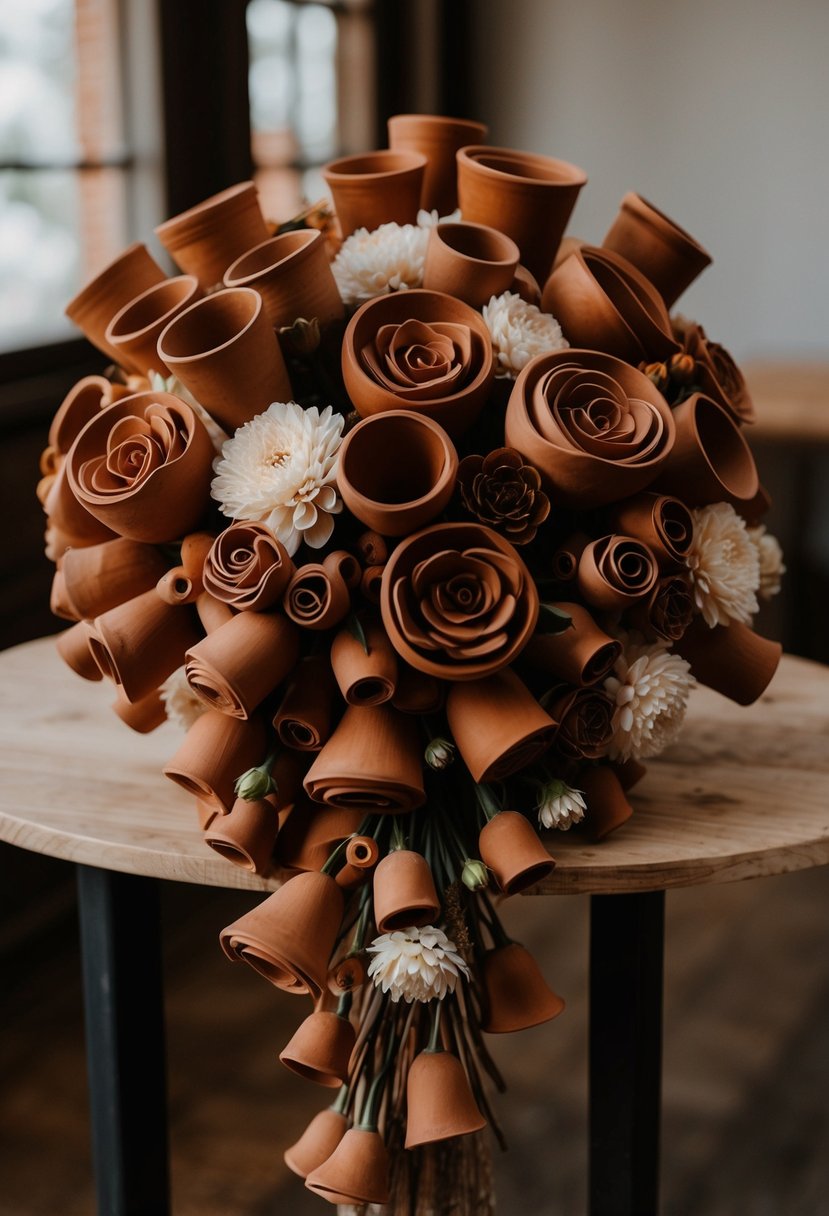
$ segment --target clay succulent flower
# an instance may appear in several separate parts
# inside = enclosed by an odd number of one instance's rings
[[[454,991],[459,977],[468,977],[470,971],[454,944],[443,931],[432,926],[418,928],[411,927],[378,936],[367,949],[374,956],[367,971],[375,984],[395,1002],[402,999],[408,1003],[415,1001],[426,1002],[444,997]]]
[[[458,490],[465,510],[473,517],[504,535],[514,544],[523,545],[533,540],[540,525],[547,519],[550,509],[549,500],[541,488],[540,476],[534,467],[525,463],[518,451],[501,447],[485,456],[470,455],[461,462],[458,472]]]

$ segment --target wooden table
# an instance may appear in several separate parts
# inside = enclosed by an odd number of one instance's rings
[[[800,659],[786,657],[768,693],[754,706],[743,710],[706,689],[695,691],[681,742],[659,759],[633,794],[636,815],[617,835],[596,846],[571,833],[550,838],[558,866],[538,894],[591,894],[590,1209],[594,1216],[624,1216],[657,1212],[664,894],[669,888],[778,874],[829,862],[829,670]],[[155,1216],[169,1211],[162,1000],[157,879],[267,891],[279,883],[247,874],[205,848],[191,800],[159,774],[181,737],[169,723],[148,737],[134,735],[108,711],[112,686],[85,684],[63,667],[48,638],[0,654],[2,777],[0,784],[0,840],[74,862],[78,869],[93,1132],[100,1216]]]

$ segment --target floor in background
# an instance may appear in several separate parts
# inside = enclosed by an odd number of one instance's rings
[[[829,868],[765,880],[671,892],[668,903],[662,1193],[663,1216],[821,1216],[829,1211]],[[250,895],[170,886],[164,892],[171,1115],[175,1216],[321,1216],[327,1209],[284,1168],[280,1154],[324,1101],[324,1093],[281,1068],[276,1056],[307,1005],[278,993],[247,968],[230,966],[217,949],[217,931],[251,903]],[[578,897],[516,900],[504,911],[507,924],[538,956],[550,982],[568,998],[568,1010],[553,1024],[490,1041],[511,1088],[497,1103],[512,1151],[496,1160],[500,1216],[580,1216],[584,1211],[588,900]],[[77,953],[70,939],[50,956],[36,959],[4,976],[0,1001],[0,1216],[90,1216],[94,1209],[91,1185]]]

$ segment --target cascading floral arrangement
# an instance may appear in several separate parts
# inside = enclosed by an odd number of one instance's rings
[[[410,1211],[487,1213],[493,1202],[482,1128],[496,1125],[485,1082],[502,1085],[484,1037],[552,1020],[564,1005],[501,922],[502,901],[545,878],[555,865],[539,830],[573,830],[600,841],[632,815],[628,794],[650,758],[677,738],[695,678],[748,705],[768,686],[781,649],[750,629],[759,601],[779,590],[781,551],[760,521],[768,505],[742,430],[753,410],[743,378],[725,350],[669,308],[710,259],[698,243],[638,195],[628,194],[601,247],[561,237],[586,176],[564,161],[486,146],[480,125],[424,115],[390,120],[391,149],[335,162],[325,170],[338,220],[320,206],[277,228],[263,219],[253,183],[240,184],[156,229],[183,274],[169,279],[141,245],[133,246],[83,290],[66,311],[114,365],[74,386],[53,420],[40,488],[54,573],[52,609],[74,623],[58,639],[59,653],[81,677],[115,682],[117,715],[143,733],[171,717],[187,733],[163,772],[195,797],[205,842],[232,863],[285,878],[276,891],[220,934],[222,949],[282,990],[311,998],[314,1008],[279,1057],[288,1068],[338,1093],[284,1156],[308,1187],[332,1203]]]

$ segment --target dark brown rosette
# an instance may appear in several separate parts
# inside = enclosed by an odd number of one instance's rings
[[[646,545],[632,537],[612,535],[590,543],[580,557],[577,579],[580,592],[591,606],[604,611],[619,611],[650,593],[657,583],[658,567],[653,555]]]
[[[702,327],[695,323],[689,323],[684,328],[681,335],[685,350],[695,361],[694,383],[702,392],[724,406],[739,422],[748,423],[755,421],[754,406],[743,376],[730,354],[724,347],[708,339]]]
[[[533,631],[538,615],[538,594],[531,575],[510,543],[488,528],[472,523],[436,525],[407,538],[396,550],[383,572],[381,606],[384,625],[396,650],[412,666],[431,675],[450,680],[472,680],[505,667],[520,652]]]
[[[463,506],[470,515],[504,535],[514,544],[526,544],[533,540],[541,523],[548,517],[550,509],[549,500],[541,488],[541,480],[538,471],[525,463],[519,452],[509,448],[502,448],[493,451],[486,456],[470,455],[461,462],[458,471],[458,486]]]
[[[614,702],[606,693],[594,687],[567,689],[546,705],[547,712],[559,723],[559,729],[553,742],[553,750],[570,759],[598,759],[605,754],[613,735]]]
[[[281,597],[295,572],[293,563],[284,546],[264,523],[235,522],[224,530],[215,540],[206,558],[203,574],[204,587],[211,595],[239,610],[263,611],[275,605]]]
[[[690,625],[695,613],[693,594],[689,578],[681,574],[673,574],[659,580],[648,598],[637,603],[630,612],[627,619],[629,624],[638,629],[647,637],[655,637],[671,642],[678,642]]]

